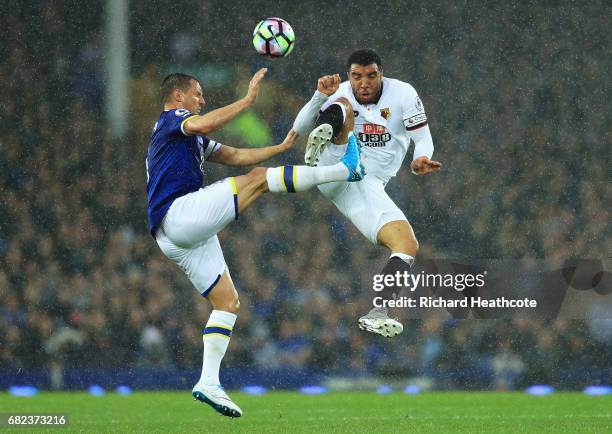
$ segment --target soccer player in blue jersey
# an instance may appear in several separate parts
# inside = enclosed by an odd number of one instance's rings
[[[161,92],[164,108],[153,130],[147,156],[148,219],[151,233],[164,254],[179,265],[199,292],[212,304],[213,310],[203,331],[204,352],[201,378],[191,391],[195,398],[210,405],[221,414],[232,417],[242,416],[242,410],[224,393],[219,380],[220,364],[228,346],[239,308],[239,299],[231,278],[216,234],[242,213],[265,192],[291,192],[304,191],[324,183],[339,181],[360,181],[364,175],[360,157],[360,148],[349,124],[342,134],[342,139],[347,145],[346,153],[338,164],[323,167],[285,166],[272,168],[256,167],[245,175],[227,178],[203,187],[203,175],[206,161],[233,166],[255,165],[271,158],[294,146],[297,135],[291,130],[281,144],[258,149],[239,149],[216,142],[206,136],[221,128],[243,111],[255,103],[261,82],[268,69],[262,68],[252,77],[246,97],[200,116],[205,101],[201,85],[195,77],[177,73],[169,75],[162,81]]]

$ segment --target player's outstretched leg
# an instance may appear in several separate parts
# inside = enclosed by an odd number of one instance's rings
[[[318,185],[330,182],[345,181],[352,182],[361,180],[365,174],[361,160],[361,149],[352,131],[348,137],[348,142],[346,151],[340,162],[334,165],[317,167],[299,166],[286,166],[268,169],[267,175],[268,187],[269,191],[274,192],[295,192],[308,190]]]
[[[289,165],[271,168],[259,167],[252,169],[248,174],[240,176],[234,178],[235,184],[236,212],[242,213],[263,194],[267,191],[285,193],[295,193],[309,190],[316,186],[327,183],[345,181],[352,182],[361,180],[365,175],[361,161],[361,149],[355,137],[350,133],[346,151],[340,162],[331,166],[312,167],[297,165]]]
[[[228,347],[239,308],[238,296],[227,270],[221,277],[207,296],[213,307],[213,310],[203,331],[203,339],[204,347],[202,372],[199,380],[192,390],[192,394],[195,399],[209,405],[220,414],[233,418],[242,416],[242,410],[230,399],[221,386],[219,378],[220,365]]]
[[[377,237],[378,243],[388,248],[392,253],[381,274],[386,275],[394,275],[398,273],[410,272],[418,249],[418,243],[410,224],[404,220],[387,222],[379,231]],[[389,313],[387,307],[374,307],[365,315],[358,319],[359,329],[387,337],[393,337],[403,332],[403,325],[395,319],[389,317]],[[392,285],[387,287],[379,294],[385,299],[396,299],[402,289],[402,286]]]

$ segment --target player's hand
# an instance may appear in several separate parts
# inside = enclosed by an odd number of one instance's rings
[[[298,135],[293,129],[289,131],[289,132],[283,141],[280,145],[284,152],[285,151],[290,149],[294,146],[298,136]]]
[[[267,72],[267,68],[262,68],[256,72],[252,78],[249,83],[248,91],[246,97],[247,101],[251,104],[255,103],[259,91],[259,87],[262,80]]]
[[[411,163],[411,169],[414,174],[420,175],[424,175],[430,173],[439,171],[443,165],[440,162],[431,160],[425,156],[420,156]]]
[[[328,96],[329,96],[336,92],[340,85],[341,81],[339,73],[338,74],[330,75],[323,76],[318,79],[317,88],[318,91],[323,93]]]

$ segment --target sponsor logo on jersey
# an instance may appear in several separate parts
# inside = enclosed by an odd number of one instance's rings
[[[391,135],[385,127],[380,125],[374,124],[363,124],[363,132],[359,132],[358,137],[363,146],[372,147],[385,147],[391,139]]]
[[[365,124],[363,125],[364,131],[364,133],[371,134],[381,134],[386,132],[386,128],[383,126],[375,124]]]
[[[385,119],[387,119],[390,117],[391,113],[390,108],[384,108],[380,109],[380,111],[381,116]]]

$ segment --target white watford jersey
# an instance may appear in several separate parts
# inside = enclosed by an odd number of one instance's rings
[[[355,116],[355,133],[363,147],[363,162],[367,172],[387,181],[397,173],[408,149],[413,132],[427,126],[427,119],[423,105],[414,88],[409,84],[396,79],[382,77],[382,93],[377,103],[362,105],[356,101],[349,81],[343,82],[335,93],[331,95],[322,107],[322,111],[341,97],[347,98],[353,107]],[[430,159],[434,149],[429,152],[425,152]],[[428,130],[426,134],[430,137]]]

